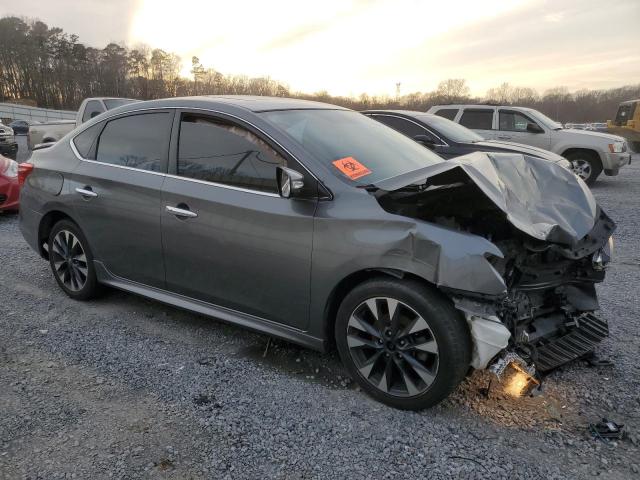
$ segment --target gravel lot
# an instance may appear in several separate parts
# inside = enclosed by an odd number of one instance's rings
[[[617,178],[602,177],[593,192],[619,226],[616,236],[616,257],[605,284],[599,287],[602,313],[610,322],[611,335],[599,349],[599,355],[614,360],[616,366],[593,368],[580,361],[548,376],[542,397],[514,399],[502,395],[500,385],[493,382],[488,398],[480,393],[490,377],[476,373],[464,383],[450,399],[433,409],[418,413],[395,411],[371,400],[347,380],[336,354],[319,354],[274,340],[250,332],[122,292],[109,291],[97,301],[77,303],[61,294],[46,264],[22,241],[16,215],[0,214],[0,478],[285,478],[443,478],[575,479],[599,476],[609,479],[640,478],[640,371],[638,364],[640,337],[638,332],[640,259],[640,158]],[[585,427],[604,416],[627,426],[628,438],[610,445],[589,437]]]

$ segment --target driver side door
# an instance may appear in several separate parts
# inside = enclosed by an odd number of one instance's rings
[[[496,137],[497,140],[519,143],[545,149],[550,149],[550,133],[540,124],[521,112],[504,109],[500,109],[498,113],[499,115],[499,131]],[[528,124],[538,127],[541,131],[535,133],[528,130]]]
[[[170,171],[163,185],[161,225],[167,288],[171,291],[199,300],[302,329],[306,328],[308,320],[314,215],[317,202],[316,194],[308,194],[303,198],[282,198],[278,193],[275,168],[281,164],[304,174],[304,169],[252,127],[222,116],[183,111],[178,113],[174,127],[175,135],[171,154]],[[312,178],[305,178],[306,190],[313,192]]]

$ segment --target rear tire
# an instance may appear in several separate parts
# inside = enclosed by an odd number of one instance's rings
[[[93,262],[93,257],[86,238],[78,226],[70,220],[61,220],[54,225],[50,233],[48,241],[48,255],[51,268],[58,285],[68,296],[76,300],[87,300],[96,296],[99,292],[99,287]]]
[[[587,185],[591,186],[594,184],[601,173],[603,168],[600,160],[594,153],[578,151],[576,152],[571,152],[564,157],[571,162],[574,173],[582,179]]]
[[[471,340],[467,324],[463,317],[441,293],[417,281],[380,278],[368,281],[354,288],[344,299],[338,311],[335,332],[337,348],[342,360],[353,379],[370,395],[377,400],[392,407],[408,410],[419,410],[433,406],[448,396],[464,378],[471,361]]]

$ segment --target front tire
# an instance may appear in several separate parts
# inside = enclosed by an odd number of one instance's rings
[[[342,360],[353,379],[372,397],[392,407],[409,410],[419,410],[433,406],[448,396],[464,378],[471,360],[471,341],[467,324],[462,316],[442,294],[417,281],[380,278],[368,281],[358,286],[345,297],[338,311],[335,332],[337,347]]]
[[[602,166],[599,158],[588,152],[574,152],[565,156],[571,163],[573,172],[583,180],[586,184],[590,186],[594,185],[602,170]]]
[[[51,268],[58,285],[68,296],[76,300],[87,300],[97,295],[99,288],[93,262],[93,257],[86,239],[82,232],[76,224],[68,220],[62,220],[55,224],[50,233],[48,241],[48,255]]]

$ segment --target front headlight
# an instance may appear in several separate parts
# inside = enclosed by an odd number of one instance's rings
[[[613,257],[614,243],[613,236],[610,236],[606,244],[599,250],[593,254],[592,261],[592,265],[595,270],[604,270],[611,261]]]
[[[621,153],[625,151],[625,143],[621,141],[618,141],[608,145],[609,149],[611,153]]]
[[[18,175],[18,163],[12,160],[9,160],[8,166],[4,172],[5,175],[10,178],[16,178]]]

